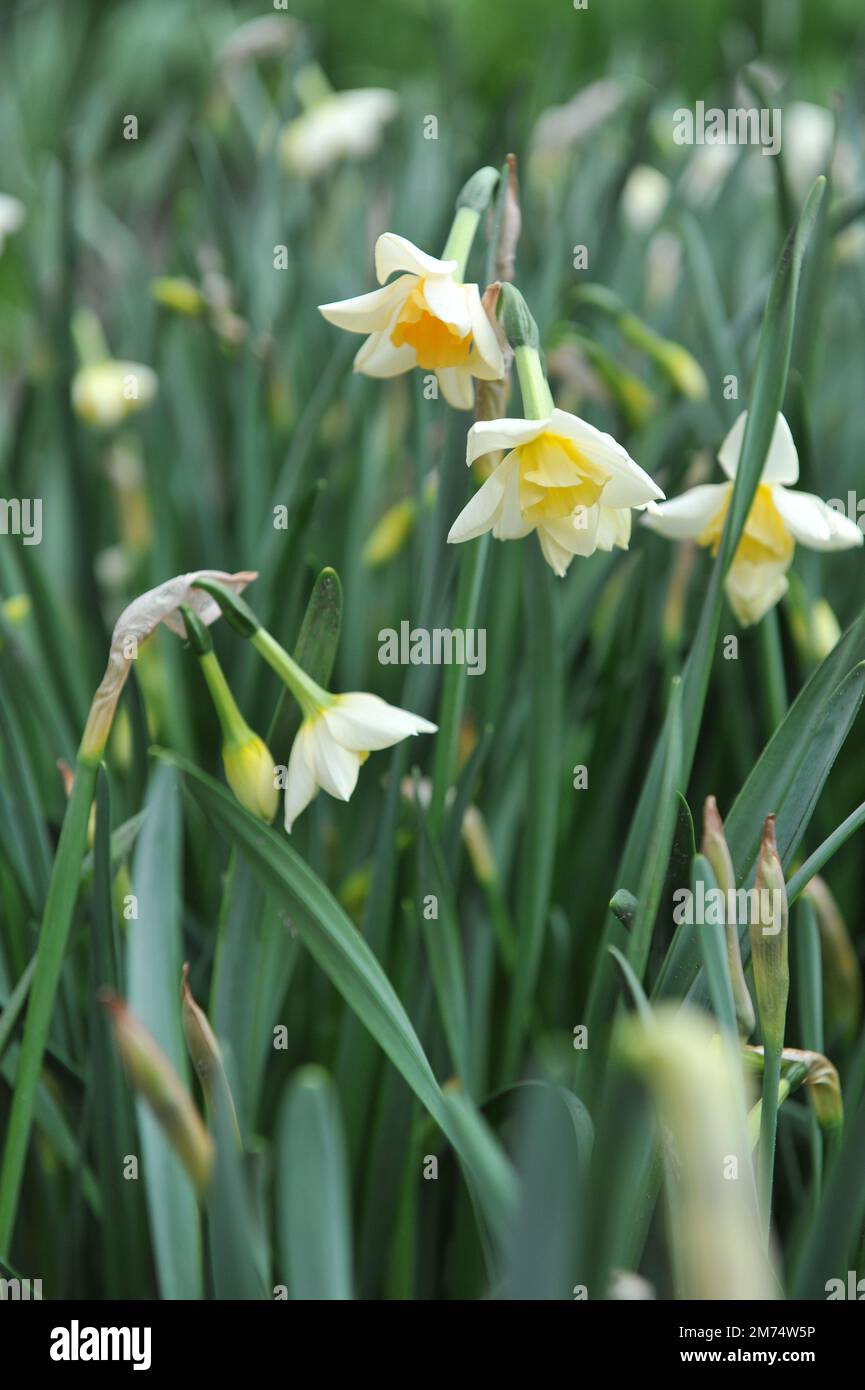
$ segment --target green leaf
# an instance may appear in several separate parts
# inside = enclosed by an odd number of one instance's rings
[[[353,1284],[350,1203],[344,1134],[336,1091],[326,1071],[311,1065],[297,1072],[288,1088],[279,1115],[276,1140],[277,1179],[276,1186],[278,1247],[282,1273],[292,1300],[351,1300]]]
[[[182,1027],[180,1000],[182,956],[180,885],[182,832],[176,774],[170,767],[159,766],[153,774],[146,803],[147,815],[136,845],[131,876],[139,915],[128,925],[127,994],[130,1009],[151,1034],[179,1076],[189,1085],[189,1069]],[[193,1186],[152,1111],[142,1099],[136,1103],[141,1144],[141,1174],[144,1184],[160,1294],[163,1299],[201,1298],[203,1290],[201,1231],[197,1202]]]

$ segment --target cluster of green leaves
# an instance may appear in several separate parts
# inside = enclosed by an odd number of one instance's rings
[[[723,660],[722,636],[735,630],[721,588],[780,407],[795,426],[805,487],[827,497],[856,489],[865,423],[860,411],[862,265],[835,254],[846,215],[819,184],[784,226],[788,183],[765,189],[753,176],[760,154],[741,150],[713,206],[690,208],[683,176],[692,153],[654,141],[679,92],[650,60],[636,82],[628,47],[598,15],[596,67],[527,45],[513,61],[492,36],[471,61],[438,62],[459,47],[461,16],[436,15],[438,46],[418,60],[413,6],[393,32],[358,35],[355,5],[323,35],[342,86],[376,82],[401,88],[402,118],[374,160],[339,167],[314,186],[284,176],[272,137],[297,110],[290,78],[312,51],[309,29],[279,59],[220,73],[213,55],[244,7],[146,4],[16,7],[1,62],[0,129],[14,135],[3,177],[28,206],[28,226],[0,259],[0,350],[10,381],[0,420],[0,494],[44,498],[43,546],[0,543],[0,1127],[6,1141],[15,1085],[35,1086],[35,1117],[22,1193],[0,1192],[0,1213],[12,1232],[0,1258],[55,1296],[269,1297],[278,1284],[295,1297],[567,1297],[576,1283],[603,1298],[613,1269],[640,1269],[664,1297],[674,1286],[658,1202],[657,1128],[644,1093],[615,1063],[611,1035],[617,1013],[688,998],[729,1028],[732,1018],[716,939],[672,926],[672,891],[700,872],[690,809],[717,795],[739,883],[751,883],[762,822],[773,811],[792,897],[802,891],[801,859],[825,867],[861,955],[861,860],[848,840],[860,823],[865,616],[858,556],[797,556],[797,580],[779,616],[774,667],[755,633],[739,634],[739,660]],[[696,558],[683,595],[680,554],[637,529],[630,553],[575,561],[564,582],[547,571],[533,541],[448,548],[444,537],[474,484],[463,466],[466,419],[425,398],[416,377],[377,383],[350,375],[352,346],[321,321],[315,306],[371,287],[369,216],[437,252],[462,178],[485,160],[499,166],[505,132],[521,157],[523,221],[518,273],[548,349],[578,335],[646,383],[654,406],[638,419],[550,350],[556,400],[611,431],[672,497],[697,451],[713,451],[743,404],[752,414],[720,555]],[[141,651],[98,782],[91,848],[81,867],[64,865],[62,891],[76,906],[39,1079],[18,1069],[39,939],[51,938],[49,884],[65,799],[55,760],[72,762],[113,619],[126,599],[174,573],[212,566],[260,571],[247,596],[266,625],[334,690],[367,689],[438,720],[443,734],[372,756],[347,807],[320,796],[287,837],[250,818],[221,783],[218,731],[193,657],[162,631]],[[796,936],[788,1041],[829,1054],[841,1073],[847,1124],[830,1161],[797,1094],[781,1106],[774,1212],[784,1291],[812,1296],[862,1258],[865,1032],[831,1016],[811,922]],[[203,1207],[154,1119],[129,1091],[95,998],[101,985],[120,992],[191,1088],[180,1021],[182,962],[223,1046],[244,1144],[239,1154],[225,1114],[211,1114],[218,1164]],[[153,365],[162,385],[153,409],[116,437],[88,435],[69,414],[70,311],[85,302],[100,313],[114,354]],[[697,356],[711,382],[707,401],[682,400],[652,364],[576,296],[573,243],[588,245],[591,278]],[[648,295],[648,237],[623,219],[620,195],[633,166],[649,157],[673,182],[666,222],[682,241],[679,281],[658,303]],[[488,665],[483,679],[379,664],[377,633],[407,618],[415,627],[484,626]],[[538,111],[604,73],[622,81],[620,107],[551,167],[527,157]],[[285,764],[296,725],[274,678],[224,623],[213,639],[244,713]],[[148,292],[154,274],[199,275],[218,258],[248,333],[230,348],[206,324],[161,313]],[[414,501],[406,544],[382,566],[367,564],[364,543],[390,504]],[[822,662],[806,638],[812,600],[828,596],[847,631]],[[468,804],[485,818],[496,874],[479,881],[460,831]],[[799,90],[814,98],[840,63],[838,44],[799,75]],[[606,906],[618,888],[636,899],[627,928]],[[629,5],[620,33],[646,34],[644,11]],[[722,105],[734,68],[705,75]],[[122,117],[139,114],[140,141],[123,143]],[[440,139],[423,140],[423,115],[439,111]],[[722,398],[725,374],[739,375],[740,401]],[[670,34],[694,8],[664,8]],[[589,1048],[573,1052],[573,1029],[588,1024]],[[288,270],[274,269],[274,245],[288,246]],[[139,1157],[139,1180],[123,1176],[128,1154]],[[574,765],[588,768],[588,788],[574,789]],[[483,276],[480,245],[468,273]]]

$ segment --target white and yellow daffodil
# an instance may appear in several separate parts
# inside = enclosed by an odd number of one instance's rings
[[[109,429],[115,427],[132,414],[146,407],[155,397],[158,385],[156,373],[149,367],[136,362],[108,359],[84,365],[74,376],[71,389],[73,409],[87,425],[100,429]]]
[[[379,87],[327,93],[286,126],[280,139],[280,154],[284,164],[290,171],[309,179],[315,179],[341,159],[362,159],[373,153],[380,143],[386,126],[399,112],[399,98],[395,92]]]
[[[735,616],[744,627],[758,622],[788,591],[787,573],[792,562],[796,541],[814,550],[835,551],[862,545],[863,535],[856,523],[832,508],[815,495],[790,489],[799,477],[798,455],[787,420],[779,413],[754,499],[724,585]],[[717,553],[727,514],[743,442],[747,412],[742,413],[722,444],[717,458],[729,481],[717,484],[702,484],[663,504],[651,504],[643,515],[644,524],[669,539],[691,539]]]
[[[456,408],[471,409],[474,399],[473,378],[498,381],[505,373],[502,351],[482,305],[478,285],[461,282],[468,247],[450,257],[446,246],[443,260],[427,254],[405,238],[389,232],[378,238],[375,250],[376,276],[382,288],[358,297],[319,306],[324,318],[341,329],[369,335],[354,359],[354,370],[373,377],[388,378],[418,368],[435,373],[445,401]],[[460,211],[477,215],[465,207]]]
[[[357,692],[326,697],[305,717],[292,746],[287,771],[285,794],[285,829],[290,832],[297,817],[322,789],[338,799],[348,802],[356,785],[360,768],[370,753],[392,746],[406,737],[422,733],[435,733],[437,727],[428,720],[390,704],[371,694]]]
[[[578,417],[555,408],[542,419],[506,419],[478,422],[470,429],[467,442],[467,464],[493,451],[509,451],[455,521],[447,538],[452,543],[470,540],[490,530],[498,540],[518,539],[536,531],[544,558],[559,576],[563,576],[575,555],[589,556],[599,549],[628,548],[631,530],[631,511],[664,494],[614,439]]]

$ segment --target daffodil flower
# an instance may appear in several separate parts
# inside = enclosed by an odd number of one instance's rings
[[[473,378],[498,381],[504,375],[504,360],[496,335],[483,307],[478,285],[462,283],[466,262],[480,217],[497,172],[483,169],[468,182],[458,199],[456,216],[441,260],[428,254],[403,237],[388,232],[379,237],[375,250],[376,273],[381,289],[351,299],[318,306],[325,319],[341,329],[369,335],[355,358],[354,370],[379,379],[395,376],[416,368],[434,372],[446,401],[455,408],[470,409],[474,400]]]
[[[129,416],[147,406],[155,397],[157,389],[157,376],[150,367],[135,362],[108,359],[83,366],[74,376],[71,390],[73,409],[86,424],[99,429],[113,428]]]
[[[288,765],[285,795],[285,829],[290,832],[294,821],[321,789],[338,799],[348,802],[356,785],[360,768],[370,753],[392,746],[406,737],[422,733],[435,733],[437,726],[419,716],[389,704],[375,695],[358,692],[333,696],[322,692],[324,699],[307,713],[293,743]]]
[[[791,490],[799,475],[799,460],[790,429],[783,415],[778,415],[755,497],[725,582],[727,596],[736,618],[744,627],[758,622],[788,591],[787,573],[792,562],[796,542],[820,551],[834,551],[862,545],[864,536],[855,523],[812,494]],[[729,482],[696,486],[679,497],[647,508],[643,520],[651,529],[673,540],[692,539],[716,553],[722,534],[739,461],[748,412],[742,413],[722,444],[718,458]]]
[[[395,92],[380,87],[329,93],[288,124],[280,138],[280,154],[284,164],[291,171],[309,179],[317,178],[335,163],[344,158],[359,160],[373,153],[380,143],[385,127],[398,114],[399,100]]]
[[[509,451],[455,520],[447,538],[451,544],[471,540],[488,531],[501,540],[518,539],[536,531],[545,561],[562,577],[575,555],[589,556],[599,549],[628,548],[631,530],[631,511],[664,494],[613,438],[572,414],[555,408],[538,355],[536,328],[520,294],[510,285],[503,287],[503,325],[513,347],[527,419],[509,418],[474,423],[467,436],[467,464],[491,452]]]
[[[285,784],[285,828],[289,833],[298,816],[322,789],[338,799],[348,802],[356,785],[360,768],[371,752],[386,748],[413,734],[437,732],[437,726],[422,717],[392,705],[372,694],[357,692],[335,695],[325,690],[304,671],[261,624],[253,611],[238,597],[237,589],[205,575],[198,581],[202,589],[216,599],[225,617],[279,676],[301,708],[303,719],[290,753]]]

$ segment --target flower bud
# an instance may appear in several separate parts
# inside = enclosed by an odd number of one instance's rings
[[[757,864],[755,885],[760,909],[752,915],[750,930],[752,965],[760,1025],[764,1046],[777,1051],[782,1048],[789,988],[788,933],[788,908],[785,881],[775,839],[775,815],[766,818]]]
[[[213,1144],[193,1101],[170,1062],[148,1031],[135,1017],[122,999],[106,990],[100,998],[109,1018],[120,1057],[131,1084],[148,1104],[199,1192],[203,1192],[208,1184],[213,1162]]]
[[[207,1016],[194,999],[188,982],[189,964],[184,962],[182,973],[181,997],[183,1030],[189,1055],[211,1112],[216,1103],[218,1091],[224,1096],[234,1129],[239,1139],[239,1131],[233,1099],[225,1071],[220,1048]]]
[[[200,289],[190,280],[183,277],[160,277],[153,280],[150,287],[152,298],[159,304],[175,312],[192,317],[199,316],[206,304]]]
[[[238,801],[248,810],[269,824],[275,816],[279,799],[279,790],[275,783],[275,763],[264,741],[249,729],[248,736],[242,743],[223,744],[222,753],[226,778]]]
[[[729,901],[728,894],[736,889],[735,873],[723,829],[723,825],[714,796],[708,796],[704,803],[702,853],[711,866],[717,885],[725,893],[725,900]],[[741,958],[738,922],[728,920],[730,914],[725,914],[725,943],[733,1000],[740,1033],[746,1038],[752,1033],[755,1025],[754,1008],[745,979]]]

